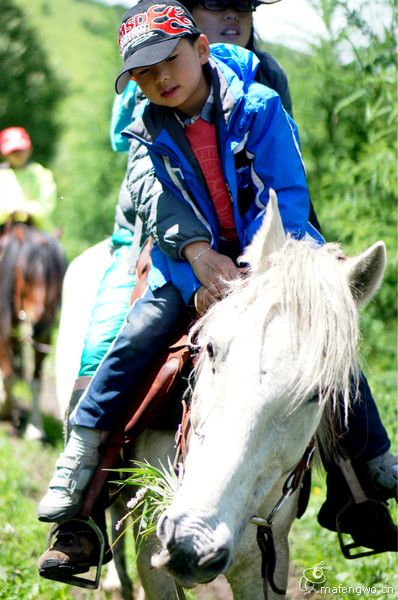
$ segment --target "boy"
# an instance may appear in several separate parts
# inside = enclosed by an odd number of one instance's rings
[[[119,43],[125,64],[115,83],[119,94],[133,76],[149,101],[142,118],[133,123],[130,134],[147,146],[163,191],[151,211],[156,213],[156,242],[174,247],[174,258],[163,253],[157,244],[152,253],[153,266],[148,279],[149,289],[130,311],[127,321],[71,416],[72,433],[46,494],[39,506],[39,518],[44,521],[57,521],[77,513],[81,505],[82,496],[98,464],[98,448],[102,431],[110,431],[117,423],[129,397],[158,353],[168,345],[176,328],[186,316],[186,305],[194,303],[200,312],[223,295],[222,279],[230,280],[240,275],[241,270],[235,262],[261,223],[270,187],[276,190],[285,230],[295,237],[311,236],[317,242],[322,243],[322,238],[308,222],[309,200],[304,170],[293,123],[283,110],[279,97],[271,90],[253,82],[257,61],[251,53],[233,46],[215,46],[211,57],[207,38],[199,31],[189,12],[173,0],[160,4],[144,0],[126,13],[120,31]],[[384,429],[380,424],[377,450],[379,454],[388,450],[389,442]]]
[[[12,216],[14,220],[23,221],[31,221],[40,228],[50,228],[50,218],[55,206],[56,198],[56,186],[51,171],[38,163],[30,160],[33,150],[32,142],[26,130],[21,127],[9,127],[0,131],[0,154],[5,162],[0,164],[0,226],[4,225]]]

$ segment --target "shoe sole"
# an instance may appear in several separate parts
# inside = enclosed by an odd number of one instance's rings
[[[38,570],[41,577],[49,579],[68,583],[67,579],[71,576],[78,575],[88,572],[91,567],[98,567],[98,560],[94,561],[94,560],[72,564],[63,564],[51,559],[42,564]],[[109,563],[113,559],[113,555],[109,548],[109,546],[105,552],[102,565]]]
[[[58,581],[63,581],[63,578],[81,574],[85,573],[89,570],[91,566],[96,566],[88,563],[81,563],[77,566],[71,565],[65,565],[54,562],[52,564],[42,565],[39,569],[39,573],[41,577]]]
[[[50,514],[43,512],[38,512],[38,520],[42,522],[51,523],[56,522],[54,523],[60,522],[72,517],[76,516],[80,510],[82,505],[82,502],[75,506],[66,510],[64,509],[59,512]]]

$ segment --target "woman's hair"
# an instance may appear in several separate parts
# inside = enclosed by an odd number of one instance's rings
[[[252,24],[250,36],[248,42],[246,46],[246,49],[253,51],[254,53],[259,52],[259,49],[256,47],[255,42],[254,26]]]

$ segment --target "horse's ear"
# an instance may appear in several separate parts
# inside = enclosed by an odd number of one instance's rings
[[[358,256],[347,259],[344,266],[347,272],[351,288],[355,301],[359,304],[363,304],[369,301],[381,284],[386,264],[386,250],[384,242],[378,241],[364,252]]]
[[[250,264],[252,271],[261,271],[261,268],[264,263],[264,258],[273,252],[279,250],[286,241],[286,237],[282,223],[278,207],[278,203],[276,194],[274,190],[270,188],[269,195],[269,201],[267,205],[265,214],[262,225],[255,235],[250,245],[246,250],[241,260]]]

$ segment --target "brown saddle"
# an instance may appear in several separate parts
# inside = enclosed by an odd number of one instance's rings
[[[172,427],[177,428],[182,416],[182,404],[176,401],[182,386],[181,378],[184,368],[189,363],[190,357],[186,331],[176,331],[174,343],[164,352],[159,356],[135,393],[129,405],[127,413],[121,416],[121,423],[119,428],[111,433],[100,448],[101,458],[97,471],[92,480],[86,493],[82,510],[77,518],[88,519],[110,475],[108,470],[120,464],[122,460],[121,454],[128,456],[128,451],[133,442],[142,431],[151,426],[156,428],[163,429]],[[151,262],[150,254],[153,240],[149,239],[142,250],[136,266],[137,281],[131,299],[132,304],[141,297],[147,286],[147,276]]]

